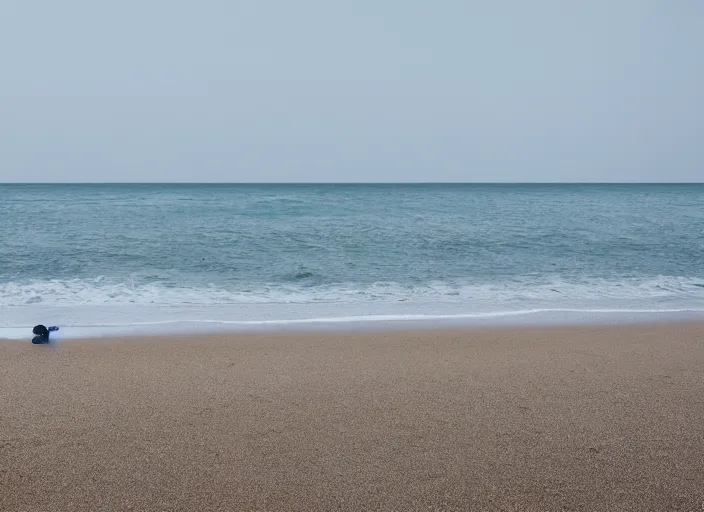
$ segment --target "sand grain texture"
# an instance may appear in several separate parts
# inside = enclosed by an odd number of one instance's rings
[[[112,510],[704,510],[704,329],[699,323],[632,326],[435,331],[262,334],[62,342],[54,347],[33,346],[27,342],[0,342],[0,511]]]

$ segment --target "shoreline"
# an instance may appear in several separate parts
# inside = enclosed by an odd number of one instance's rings
[[[436,330],[500,328],[511,329],[592,326],[660,324],[704,322],[704,311],[695,309],[651,310],[588,310],[552,309],[479,315],[471,314],[449,315],[408,315],[404,318],[391,317],[383,315],[371,316],[305,319],[263,320],[168,320],[131,324],[113,324],[64,326],[56,322],[45,322],[46,325],[59,325],[58,340],[112,338],[200,336],[273,333],[360,332],[393,332],[411,330],[432,331]],[[0,327],[0,341],[22,341],[28,338],[34,324],[21,327]]]
[[[26,343],[0,342],[0,483],[0,510],[166,509],[171,510],[469,510],[698,510],[704,501],[704,322],[676,322],[632,325],[371,331],[225,333],[193,336],[104,339],[109,343],[72,339],[49,350]]]

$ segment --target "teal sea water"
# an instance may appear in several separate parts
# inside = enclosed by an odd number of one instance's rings
[[[494,319],[543,315],[574,318],[597,314],[704,312],[704,185],[118,185],[0,185],[0,336],[26,335],[27,327],[39,322],[58,323],[68,335],[106,333],[122,330],[196,329],[314,322],[433,319]]]

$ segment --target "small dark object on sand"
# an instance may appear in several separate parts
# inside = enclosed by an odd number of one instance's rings
[[[59,327],[53,326],[48,328],[43,325],[38,325],[33,328],[34,339],[33,337],[32,342],[34,344],[49,344],[49,336],[50,332],[57,331]]]

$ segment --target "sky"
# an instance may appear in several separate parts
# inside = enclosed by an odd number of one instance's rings
[[[0,182],[163,182],[443,182],[704,181],[704,3],[700,0],[436,0],[275,1],[267,0],[122,0],[114,3],[89,0],[3,0],[0,4]]]

